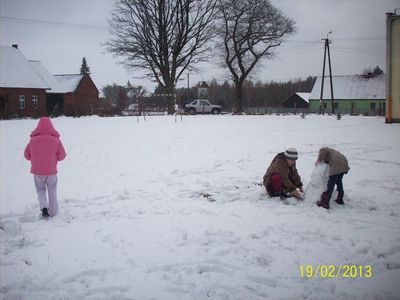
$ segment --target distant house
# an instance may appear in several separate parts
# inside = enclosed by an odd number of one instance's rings
[[[281,105],[282,107],[292,109],[293,113],[299,112],[303,112],[308,111],[310,93],[303,93],[297,92],[284,99]]]
[[[98,114],[99,106],[99,91],[88,74],[84,75],[80,74],[50,75],[49,73],[40,62],[36,61],[31,63],[33,63],[36,69],[49,84],[51,89],[47,91],[46,102],[47,100],[47,112],[50,114],[63,114],[67,116],[76,116]]]
[[[98,114],[99,104],[99,92],[97,88],[89,75],[73,74],[75,75],[54,75],[57,81],[63,88],[60,93],[53,92],[52,90],[48,92],[48,97],[49,107],[55,103],[59,103],[58,97],[62,95],[63,99],[63,113],[68,116],[71,115],[89,115]]]
[[[97,114],[99,105],[99,91],[88,74],[84,75],[79,74],[65,75],[50,75],[47,70],[40,61],[28,61],[15,44],[14,47],[0,46],[0,118],[25,117],[38,117],[46,115],[59,114],[71,115],[75,116]]]
[[[198,84],[198,99],[208,99],[209,93],[209,88],[208,84],[204,81],[200,81]]]
[[[369,74],[365,75],[333,76],[333,89],[335,113],[363,114],[376,115],[383,115],[385,111],[385,85],[386,75],[376,75]],[[315,83],[309,98],[309,112],[319,113],[320,109],[321,77],[318,77]],[[332,106],[330,84],[330,79],[325,77],[323,96],[321,106],[324,112],[328,113],[332,111]]]
[[[0,46],[0,118],[23,117],[39,117],[46,114],[46,90],[50,90],[50,86],[44,79],[35,69],[31,62],[27,60],[16,44],[12,47]]]

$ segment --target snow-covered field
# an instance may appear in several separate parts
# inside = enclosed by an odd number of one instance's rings
[[[298,116],[199,116],[183,116],[183,122],[170,116],[147,117],[145,121],[136,117],[102,118],[97,117],[52,119],[67,152],[67,159],[59,164],[59,215],[49,221],[41,220],[29,162],[23,159],[23,150],[38,120],[18,120],[0,121],[0,210],[0,299],[9,299],[263,299],[400,299],[400,124],[385,124],[383,118],[343,116],[340,121],[333,116],[308,116],[304,119]],[[305,185],[309,182],[319,148],[326,145],[335,148],[347,156],[351,170],[344,178],[345,206],[340,206],[331,200],[331,210],[316,207],[313,202],[290,200],[287,206],[278,198],[269,198],[261,184],[263,174],[275,154],[293,146],[300,152],[297,167]],[[357,278],[344,278],[344,271],[335,269],[334,278],[325,278],[328,264],[338,267],[346,265],[357,266],[357,274],[346,274]],[[318,274],[312,279],[301,273],[301,266],[320,267]],[[365,278],[367,265],[372,267],[372,278]]]

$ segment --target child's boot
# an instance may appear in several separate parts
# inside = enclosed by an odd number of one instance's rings
[[[322,207],[326,209],[329,209],[329,201],[327,192],[323,192],[321,196],[321,200],[319,201],[317,201],[316,205],[320,207]]]
[[[47,208],[43,208],[42,211],[42,218],[44,219],[48,219],[50,216],[48,212],[48,209]]]
[[[336,200],[334,201],[337,203],[341,205],[345,204],[344,203],[343,200],[344,192],[338,192],[338,195]]]

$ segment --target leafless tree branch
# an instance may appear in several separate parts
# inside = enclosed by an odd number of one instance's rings
[[[224,66],[228,68],[231,74],[236,87],[236,110],[238,113],[242,112],[243,92],[242,86],[249,74],[254,71],[258,63],[264,58],[273,57],[275,48],[280,46],[284,37],[295,32],[294,21],[286,17],[267,0],[218,0],[218,10],[220,23],[219,30],[219,36],[222,41],[224,46],[223,50]]]
[[[214,25],[216,0],[117,0],[110,22],[112,38],[107,42],[107,50],[117,56],[123,58],[124,65],[129,69],[143,69],[147,71],[147,76],[154,79],[165,88],[167,93],[172,93],[176,83],[185,70],[194,70],[197,63],[208,59],[210,52],[207,44],[215,34],[215,29]],[[170,103],[169,112],[172,113],[173,103]]]

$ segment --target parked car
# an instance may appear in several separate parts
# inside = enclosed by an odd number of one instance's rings
[[[190,113],[188,114],[205,113],[220,114],[222,111],[222,106],[218,105],[214,105],[209,102],[208,100],[202,99],[197,99],[188,104],[185,105],[185,112]]]

